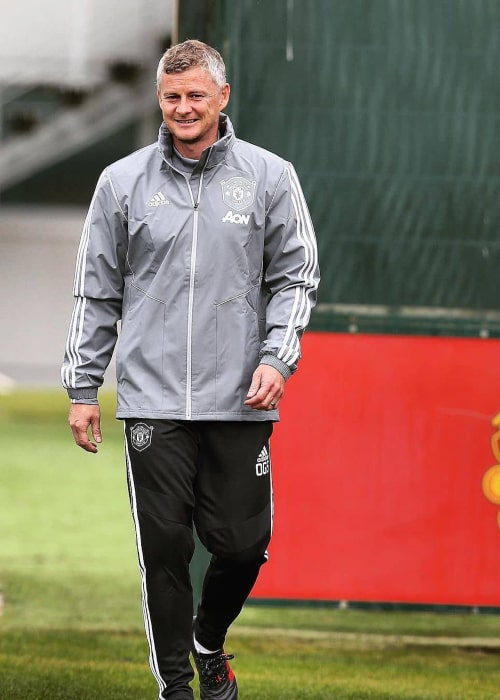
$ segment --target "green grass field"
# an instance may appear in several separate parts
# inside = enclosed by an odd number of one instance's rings
[[[141,611],[139,577],[125,482],[122,425],[113,419],[113,396],[103,394],[104,440],[98,455],[88,455],[74,446],[67,424],[67,401],[62,391],[46,392],[22,392],[0,397],[0,436],[2,447],[0,494],[0,588],[4,609],[0,621],[0,700],[154,700],[157,696],[156,684],[149,671]],[[267,606],[248,604],[230,634],[228,649],[237,655],[233,665],[238,677],[241,700],[493,700],[500,697],[500,615],[361,610],[311,606]]]

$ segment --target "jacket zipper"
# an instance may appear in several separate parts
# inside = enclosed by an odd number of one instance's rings
[[[200,175],[200,180],[196,200],[194,199],[190,184],[188,183],[190,195],[194,211],[193,234],[191,253],[190,276],[189,286],[188,309],[187,346],[187,355],[186,359],[187,363],[186,388],[186,420],[190,420],[192,416],[192,337],[193,315],[194,299],[195,277],[197,248],[198,230],[199,207],[204,176],[205,171],[212,149],[211,147]]]

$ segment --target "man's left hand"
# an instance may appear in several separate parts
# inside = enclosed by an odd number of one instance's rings
[[[284,394],[285,384],[285,380],[281,373],[273,367],[264,363],[258,366],[253,375],[251,384],[247,396],[247,400],[243,403],[256,410],[272,410],[276,409]]]

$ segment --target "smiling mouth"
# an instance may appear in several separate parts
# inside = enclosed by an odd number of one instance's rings
[[[176,123],[182,125],[189,125],[193,124],[197,122],[197,119],[193,119],[189,120],[176,120]]]

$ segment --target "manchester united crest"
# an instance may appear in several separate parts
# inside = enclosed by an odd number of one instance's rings
[[[150,446],[152,438],[153,426],[149,426],[144,423],[136,423],[131,429],[131,442],[134,449],[140,452],[144,450]]]
[[[248,207],[254,202],[255,194],[256,182],[242,177],[234,177],[226,181],[221,181],[222,193],[222,197],[225,204],[232,209],[238,211],[242,211]]]

